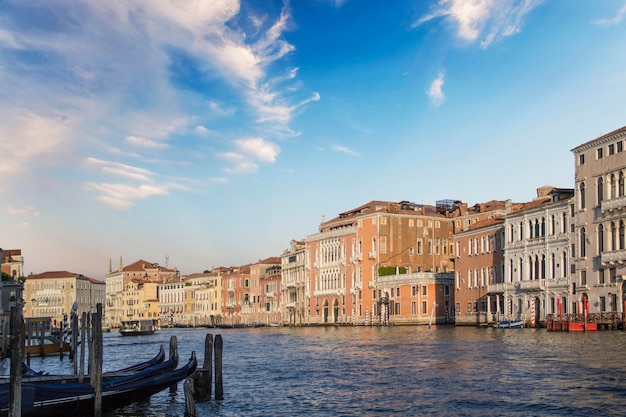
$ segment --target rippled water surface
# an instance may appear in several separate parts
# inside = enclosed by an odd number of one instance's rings
[[[163,330],[152,336],[122,337],[115,333],[105,334],[104,371],[123,367],[154,356],[162,343],[167,349],[172,335],[177,337],[181,364],[195,349],[201,364],[204,356],[204,341],[207,333],[221,334],[224,342],[223,358],[224,400],[196,404],[201,416],[403,416],[407,415],[470,416],[529,416],[582,415],[587,416],[626,415],[626,333],[614,331],[582,333],[549,333],[542,329],[429,328],[423,327],[341,327]],[[108,416],[182,416],[184,412],[184,395],[180,384],[176,393],[164,391],[142,404],[135,404]],[[30,365],[36,369],[71,372],[71,365],[67,358],[33,358]]]

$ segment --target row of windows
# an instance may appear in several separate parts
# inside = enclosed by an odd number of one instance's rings
[[[626,193],[626,179],[623,171],[619,171],[619,173],[614,173],[608,174],[606,180],[601,176],[596,179],[596,201],[599,206],[602,201],[623,197]],[[586,188],[586,184],[583,180],[578,186],[579,194],[579,201],[578,201],[580,209],[585,209],[587,203]]]
[[[612,251],[626,249],[626,241],[625,237],[626,229],[624,221],[620,220],[619,222],[614,221],[609,223],[606,228],[602,223],[598,225],[597,232],[597,238],[598,252]],[[580,257],[586,257],[587,246],[590,244],[585,226],[580,228]]]
[[[599,160],[604,158],[605,154],[610,156],[623,151],[624,149],[624,145],[622,140],[609,144],[605,147],[603,146],[596,149],[596,159]],[[584,166],[585,162],[585,154],[579,154],[579,164]]]
[[[561,215],[552,214],[549,222],[547,225],[545,217],[534,219],[530,219],[527,221],[522,221],[516,224],[511,224],[509,231],[509,242],[513,242],[515,239],[516,230],[517,232],[517,241],[523,241],[527,235],[529,239],[546,237],[546,227],[548,227],[547,233],[552,236],[556,235],[558,233],[562,234],[567,233],[567,212]],[[559,225],[559,216],[561,221],[560,228]]]

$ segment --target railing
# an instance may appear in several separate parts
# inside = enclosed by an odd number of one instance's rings
[[[601,255],[601,263],[604,264],[616,262],[626,261],[626,249],[623,249],[614,251],[606,252],[602,252]]]
[[[626,207],[626,196],[622,196],[620,197],[602,201],[601,204],[601,208],[602,212],[624,208]]]

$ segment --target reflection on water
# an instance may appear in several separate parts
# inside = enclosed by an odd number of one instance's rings
[[[416,415],[483,416],[624,415],[626,407],[626,334],[622,332],[550,333],[540,329],[489,329],[442,327],[430,329],[423,327],[343,327],[165,330],[151,336],[121,337],[115,333],[105,334],[105,371],[123,367],[155,355],[160,344],[168,348],[171,335],[176,335],[182,363],[194,349],[202,363],[206,333],[221,333],[224,341],[224,401],[211,401],[197,405],[201,416],[287,416],[304,415],[325,416]],[[176,393],[163,391],[144,404],[136,404],[117,411],[110,416],[182,416],[184,409],[184,397],[180,386]],[[31,367],[53,371],[71,372],[72,367],[68,360],[32,358]]]

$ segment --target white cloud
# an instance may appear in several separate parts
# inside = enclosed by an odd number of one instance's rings
[[[106,161],[91,157],[86,159],[88,163],[99,167],[102,172],[109,174],[134,180],[146,182],[151,181],[150,177],[154,176],[155,174],[148,170],[116,162]]]
[[[125,139],[128,144],[139,147],[157,149],[164,149],[169,147],[169,145],[151,140],[135,136],[127,136]]]
[[[9,206],[7,209],[8,213],[15,216],[18,215],[26,215],[39,216],[40,214],[33,206],[29,205],[21,207],[15,207]]]
[[[430,85],[427,91],[427,94],[430,99],[432,105],[436,107],[440,106],[444,102],[445,98],[445,94],[443,92],[442,88],[444,84],[444,75],[440,74]]]
[[[100,195],[96,198],[110,207],[119,210],[125,210],[133,207],[136,201],[144,199],[151,196],[164,195],[168,195],[168,187],[164,185],[152,185],[144,184],[137,186],[133,186],[125,184],[118,184],[104,183],[100,184],[94,183],[87,183],[85,188],[98,192]]]
[[[273,163],[275,162],[277,157],[280,152],[280,148],[275,143],[269,142],[261,138],[251,138],[247,139],[239,139],[234,143],[241,152],[264,162]]]
[[[494,42],[519,32],[524,17],[544,0],[512,0],[508,1],[486,0],[439,0],[433,11],[419,19],[413,24],[414,29],[434,19],[442,18],[456,26],[456,33],[459,38],[469,42],[476,42],[481,36],[485,36],[480,43],[482,48],[486,48]]]
[[[341,153],[352,156],[360,156],[359,153],[343,145],[335,145],[331,147],[334,152]]]
[[[0,113],[0,137],[11,139],[0,141],[0,174],[5,177],[15,176],[27,168],[38,159],[46,160],[48,164],[53,160],[52,155],[63,153],[66,145],[70,142],[69,134],[70,126],[63,116],[52,113],[38,113],[33,111],[21,109],[6,109],[5,113]]]
[[[606,19],[597,19],[592,22],[593,23],[602,26],[612,26],[619,25],[622,21],[626,15],[626,5],[625,5],[620,8],[615,17]]]

